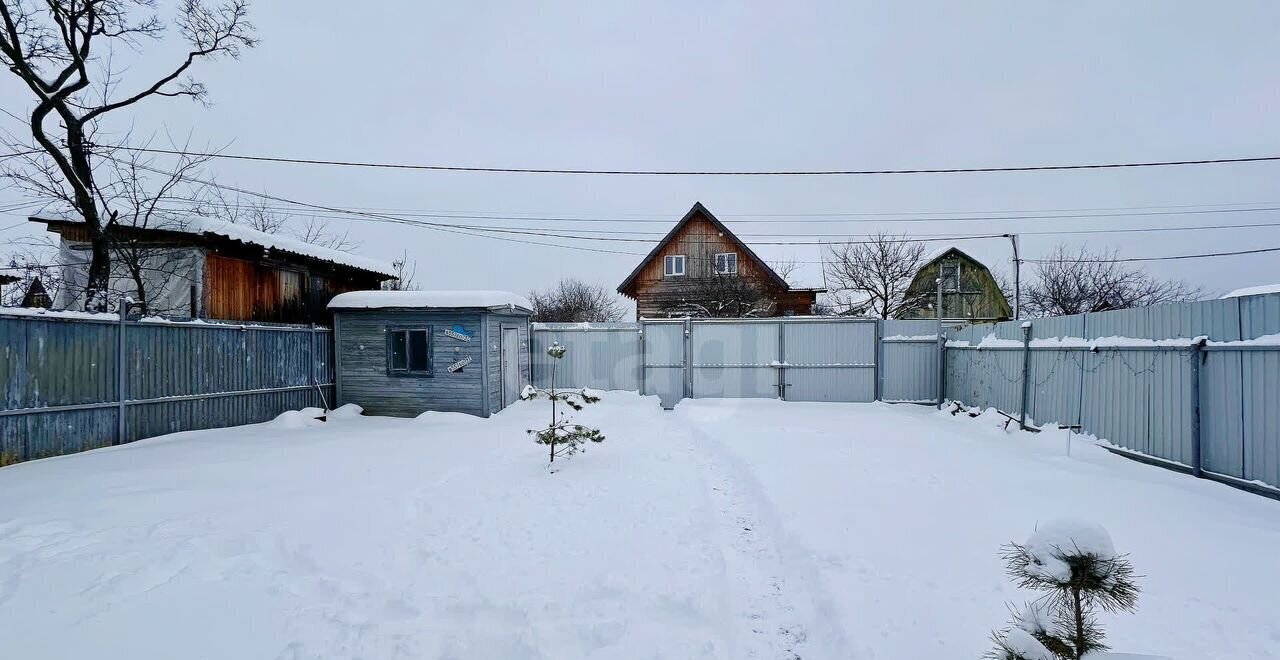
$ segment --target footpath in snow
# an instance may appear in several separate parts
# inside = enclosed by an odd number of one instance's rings
[[[955,418],[916,406],[781,403],[757,400],[685,400],[670,412],[633,393],[612,392],[578,416],[608,437],[548,472],[543,449],[524,433],[547,416],[546,402],[522,402],[488,420],[444,413],[407,420],[340,415],[324,424],[297,413],[264,425],[187,433],[0,469],[0,656],[28,660],[74,658],[455,658],[461,659],[670,658],[974,658],[989,650],[987,634],[1008,619],[1005,604],[1027,598],[1005,579],[999,546],[1028,536],[1040,521],[1079,517],[1102,524],[1144,577],[1138,614],[1104,619],[1114,649],[1183,658],[1280,658],[1280,621],[1273,612],[1280,581],[1280,503],[1122,459],[1080,442],[1066,458],[1061,434],[1005,434],[992,419]]]

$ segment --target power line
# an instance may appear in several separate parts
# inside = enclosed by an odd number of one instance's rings
[[[1280,156],[1267,156],[1155,161],[1051,165],[892,169],[798,170],[629,170],[623,169],[553,168],[437,165],[299,158],[242,154],[192,152],[142,147],[118,147],[125,150],[147,153],[261,162],[405,170],[481,173],[592,175],[685,176],[819,176],[983,173],[1138,168],[1245,163],[1280,161]]]
[[[1265,253],[1280,251],[1280,246],[1247,250],[1163,256],[1105,259],[1023,259],[1023,263],[1111,263],[1134,262],[1166,261],[1243,255]]]

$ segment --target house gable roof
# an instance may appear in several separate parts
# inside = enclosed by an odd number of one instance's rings
[[[628,293],[645,267],[680,233],[683,228],[695,218],[700,217],[708,221],[746,255],[748,259],[752,260],[769,281],[784,289],[790,290],[788,283],[720,221],[699,201],[694,204],[691,208],[643,259],[617,288],[618,293],[635,297]]]

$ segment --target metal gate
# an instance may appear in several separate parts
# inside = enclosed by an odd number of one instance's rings
[[[872,319],[774,319],[642,321],[643,393],[660,397],[665,407],[670,407],[683,398],[777,398],[796,401],[870,402],[876,399],[876,321]]]

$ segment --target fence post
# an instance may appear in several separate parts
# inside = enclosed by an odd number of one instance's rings
[[[118,324],[117,361],[117,396],[118,400],[116,445],[127,443],[126,401],[127,375],[126,352],[126,330],[130,301],[129,296],[123,296],[119,299],[117,311],[119,318]]]
[[[883,381],[884,376],[882,371],[883,353],[883,338],[882,319],[876,318],[875,323],[874,373],[874,388],[873,401],[880,401],[882,397]]]
[[[1202,360],[1207,359],[1207,354],[1203,350],[1206,340],[1202,338],[1194,343],[1191,348],[1190,382],[1192,411],[1191,426],[1192,456],[1192,467],[1193,475],[1198,478],[1202,477],[1202,456],[1201,405],[1200,396],[1201,388],[1200,377]]]
[[[779,320],[778,325],[778,360],[781,365],[786,365],[785,328],[785,322]],[[776,370],[778,379],[778,398],[781,400],[786,400],[785,366],[779,366]]]
[[[645,335],[643,319],[639,323],[639,328],[638,333],[639,337],[638,341],[639,345],[639,395],[644,396],[646,392],[645,386],[646,376],[646,360]]]
[[[691,398],[692,394],[691,342],[691,338],[692,318],[686,317],[684,321],[683,356],[683,367],[682,371],[683,391],[683,398]]]
[[[1032,328],[1032,321],[1024,321],[1021,325],[1021,329],[1023,336],[1023,357],[1019,425],[1022,430],[1026,430],[1026,418],[1027,412],[1028,392],[1030,384],[1029,374],[1030,370],[1030,357],[1029,345]]]
[[[943,288],[942,267],[939,263],[939,274],[935,281],[936,289],[936,303],[935,307],[937,320],[936,335],[939,365],[939,381],[937,385],[937,409],[941,410],[943,404],[944,386],[942,375],[944,370],[943,364],[945,347],[945,335],[943,327]]]

